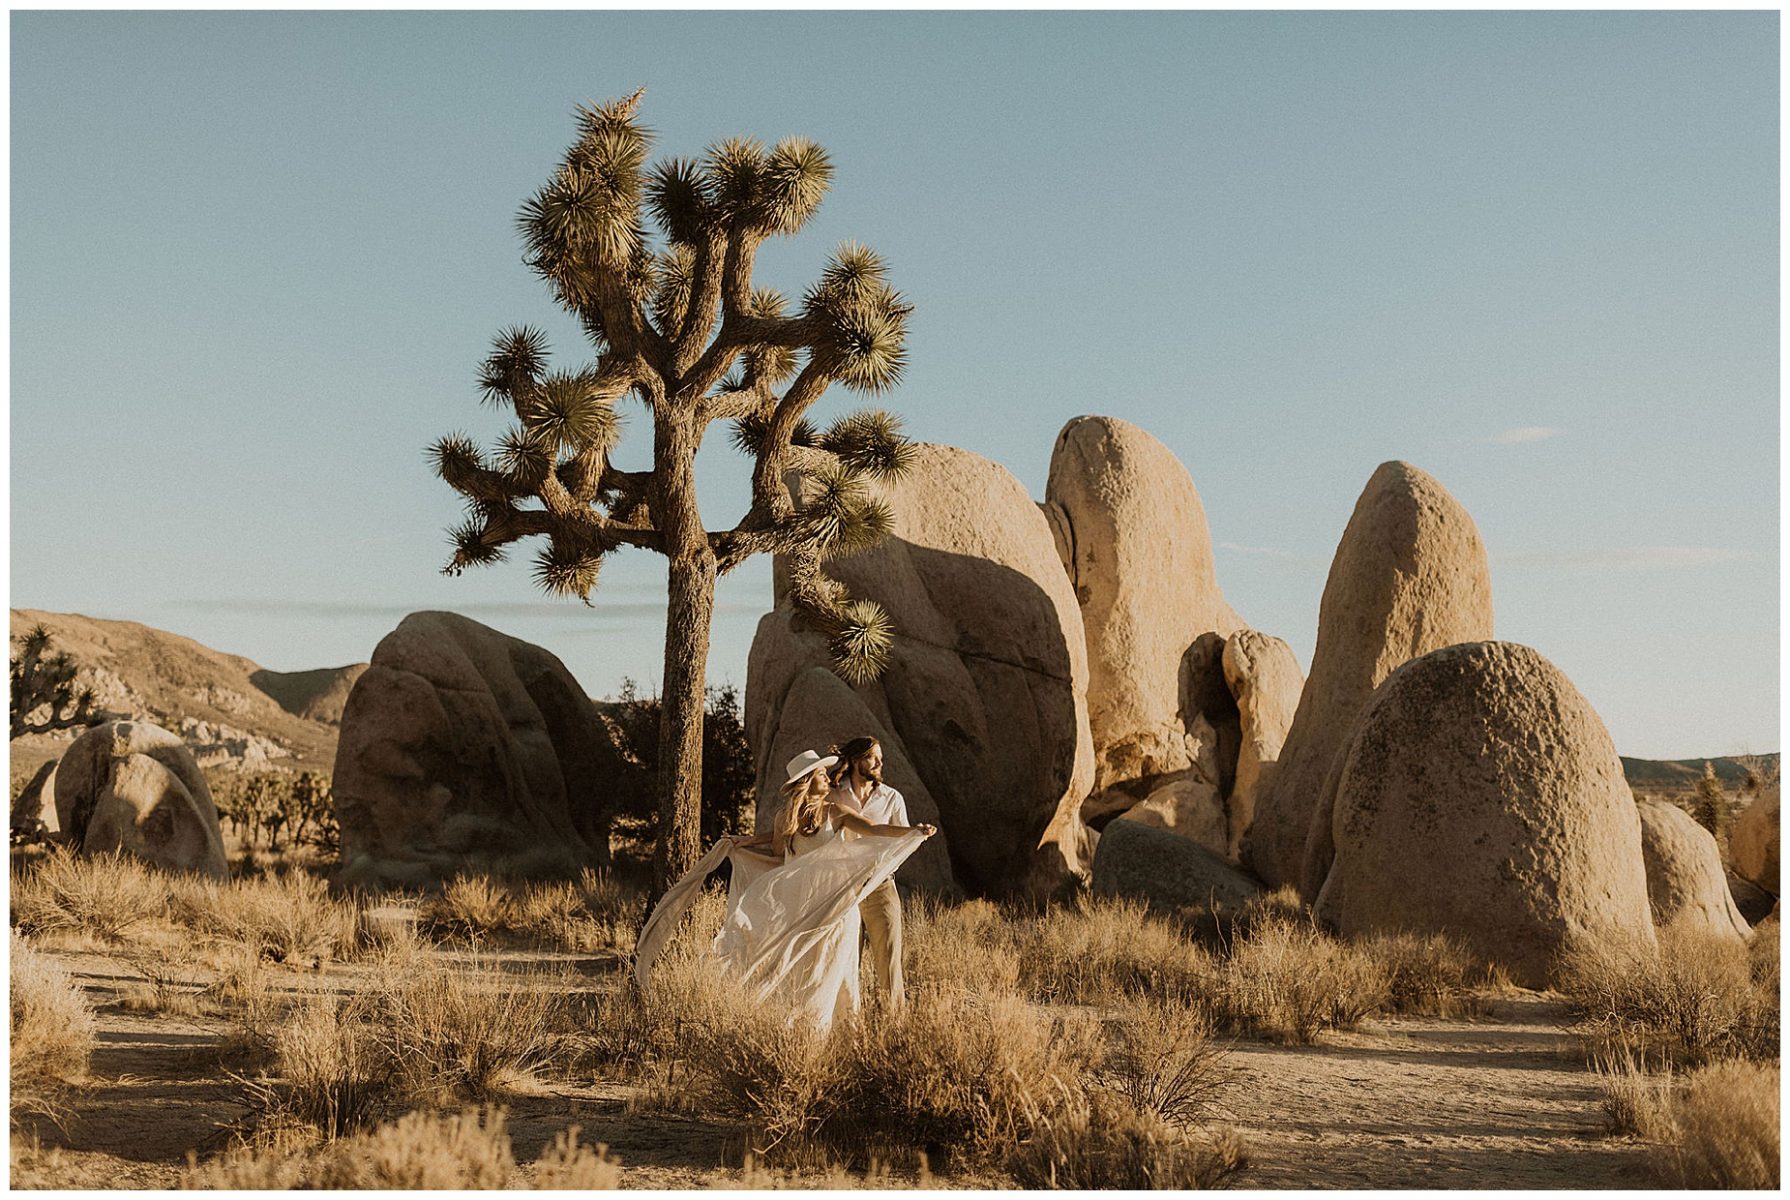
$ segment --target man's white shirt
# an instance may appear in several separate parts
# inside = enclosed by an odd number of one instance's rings
[[[854,811],[871,823],[906,826],[910,824],[904,800],[900,792],[886,784],[876,784],[864,801],[860,804],[849,780],[834,790],[833,800],[842,807]]]

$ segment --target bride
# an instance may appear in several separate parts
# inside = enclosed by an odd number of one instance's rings
[[[711,950],[719,970],[743,983],[759,999],[775,998],[798,1020],[804,1016],[822,1030],[859,1005],[859,903],[889,877],[936,830],[932,825],[905,826],[872,823],[831,800],[835,784],[828,771],[839,759],[805,751],[787,763],[787,778],[771,833],[747,839],[724,837],[666,892],[640,932],[635,977],[643,992],[673,930],[697,896],[705,879],[727,859],[733,863],[725,916]]]

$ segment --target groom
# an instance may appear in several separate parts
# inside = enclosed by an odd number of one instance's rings
[[[858,737],[830,749],[840,760],[834,775],[835,787],[830,800],[874,823],[908,826],[910,822],[902,794],[882,782],[882,749],[874,737]],[[860,905],[860,913],[869,944],[869,955],[881,995],[890,1006],[901,1004],[905,995],[902,968],[902,905],[892,877],[873,890]]]

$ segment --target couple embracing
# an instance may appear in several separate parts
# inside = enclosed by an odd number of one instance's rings
[[[937,830],[929,825],[910,826],[903,796],[883,782],[881,746],[865,736],[840,745],[824,756],[809,749],[790,760],[770,831],[748,838],[724,837],[665,893],[640,933],[635,972],[643,990],[671,934],[700,891],[704,880],[727,860],[732,866],[725,917],[711,949],[716,970],[737,979],[761,1000],[788,1008],[791,1021],[807,1020],[822,1029],[859,1006],[860,938],[866,934],[878,991],[885,1004],[902,1002],[901,904],[892,878],[897,867]]]

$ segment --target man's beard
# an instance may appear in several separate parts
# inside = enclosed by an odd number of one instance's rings
[[[883,781],[880,767],[874,769],[862,764],[855,764],[853,770],[855,776],[868,780],[880,786]]]

